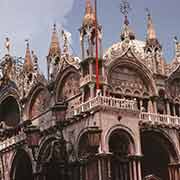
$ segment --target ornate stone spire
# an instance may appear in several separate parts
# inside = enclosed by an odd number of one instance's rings
[[[151,15],[148,9],[147,10],[148,14],[147,25],[147,33],[146,46],[151,47],[156,47],[156,49],[161,49],[161,46],[157,38],[155,30],[152,19]]]
[[[148,12],[148,17],[147,30],[147,39],[157,39],[155,30],[152,19],[150,12]]]
[[[24,71],[29,72],[35,70],[33,68],[33,64],[30,50],[29,45],[28,39],[26,42],[28,43],[26,45],[28,46],[26,48],[25,59],[23,67]]]
[[[49,55],[47,56],[55,56],[59,55],[60,57],[61,52],[60,47],[58,35],[56,27],[56,24],[54,24],[53,27],[53,33],[52,34],[50,47],[49,51]]]

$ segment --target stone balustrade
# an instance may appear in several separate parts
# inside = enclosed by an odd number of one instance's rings
[[[74,116],[80,115],[81,113],[88,112],[95,108],[100,106],[103,107],[110,107],[120,109],[125,109],[134,111],[137,110],[136,102],[132,100],[123,99],[119,99],[110,97],[102,96],[95,96],[97,97],[93,98],[77,107],[72,110],[67,111],[67,115],[66,118],[72,118]]]
[[[155,123],[170,125],[177,126],[175,125],[180,125],[180,117],[168,115],[164,115],[160,114],[150,113],[149,113],[144,112],[140,113],[140,120],[143,121]]]

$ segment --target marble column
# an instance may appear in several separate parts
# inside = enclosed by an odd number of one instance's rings
[[[110,153],[100,153],[96,155],[96,159],[98,160],[98,179],[101,180],[111,180],[111,158],[112,154]]]
[[[171,114],[170,109],[170,102],[169,104],[168,100],[166,100],[166,104],[167,114],[170,115]]]
[[[84,88],[82,88],[80,89],[82,96],[82,102],[81,102],[82,104],[85,100],[85,92]]]
[[[176,113],[175,104],[173,104],[173,115],[176,116]]]
[[[130,172],[130,180],[142,180],[141,167],[141,160],[142,156],[136,155],[132,155],[134,156],[129,156],[129,162],[130,166],[129,164],[130,168],[129,170]]]
[[[90,92],[90,97],[91,99],[95,97],[95,84],[89,84]]]
[[[143,107],[144,109],[143,104],[143,99],[141,99],[139,100],[140,106],[140,111],[143,111]]]
[[[83,61],[85,57],[84,50],[84,39],[83,36],[80,42],[81,46],[81,51],[82,59]]]
[[[153,107],[153,103],[151,99],[148,101],[148,112],[153,113],[154,112],[153,108],[154,109]]]
[[[169,164],[168,170],[169,174],[169,180],[179,180],[180,178],[180,164],[179,163],[175,163],[173,164]]]
[[[89,65],[89,74],[92,79],[93,73],[93,60],[90,60]]]

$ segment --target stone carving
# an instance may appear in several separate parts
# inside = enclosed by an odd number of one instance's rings
[[[68,99],[80,93],[79,86],[79,76],[75,73],[71,73],[62,81],[64,82],[63,85],[62,89],[60,93],[60,97],[63,98],[63,97]]]
[[[116,66],[112,71],[110,75],[110,83],[115,91],[122,92],[120,93],[127,94],[132,94],[132,96],[135,92],[136,96],[138,94],[142,96],[144,95],[142,94],[148,93],[148,88],[145,84],[139,73],[132,69],[126,67]]]
[[[170,88],[169,86],[170,90],[170,94],[173,99],[178,98],[180,98],[180,79],[175,79],[171,84]]]
[[[33,102],[32,103],[30,112],[30,116],[31,118],[35,117],[44,112],[48,109],[50,100],[50,95],[48,91],[49,90],[41,90],[35,97]]]

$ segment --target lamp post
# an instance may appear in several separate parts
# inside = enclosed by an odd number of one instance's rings
[[[98,128],[100,127],[94,126],[90,127],[88,127],[87,135],[88,139],[88,143],[89,149],[91,155],[96,153],[98,149],[101,139],[101,134],[102,130],[100,129]]]

